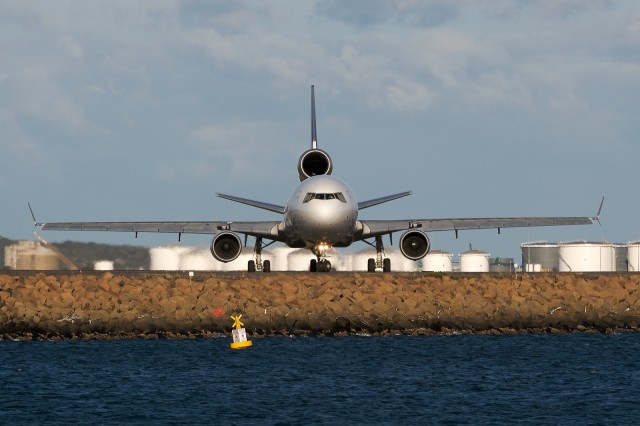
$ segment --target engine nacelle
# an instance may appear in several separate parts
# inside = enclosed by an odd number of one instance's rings
[[[215,259],[222,262],[230,262],[236,259],[240,255],[242,248],[241,240],[236,233],[225,231],[216,234],[212,241],[210,249]]]
[[[403,234],[400,240],[400,250],[403,255],[409,259],[414,260],[419,260],[426,256],[430,249],[430,241],[428,237],[424,232],[417,230],[410,230]]]
[[[303,153],[299,160],[298,166],[299,178],[301,182],[312,176],[321,175],[329,175],[332,173],[333,167],[330,156],[324,151],[317,149],[312,149]]]

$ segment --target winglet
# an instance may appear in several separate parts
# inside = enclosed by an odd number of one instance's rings
[[[28,201],[28,205],[34,224],[34,231],[35,229],[35,228],[42,225],[42,224],[37,222],[35,215],[31,206],[29,202]]]
[[[311,87],[311,149],[317,149],[317,139],[316,122],[315,103],[314,88],[314,84]]]
[[[604,202],[605,196],[603,195],[598,211],[595,217],[591,218],[593,220],[599,223],[600,226],[602,227],[600,220],[600,217]]]

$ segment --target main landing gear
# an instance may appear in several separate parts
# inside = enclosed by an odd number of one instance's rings
[[[391,260],[388,258],[383,258],[384,250],[381,236],[375,236],[375,246],[377,254],[376,259],[370,258],[368,260],[368,266],[367,268],[368,272],[375,272],[376,269],[381,269],[385,272],[391,272]]]
[[[256,240],[254,251],[255,260],[248,260],[248,272],[252,272],[261,271],[266,273],[270,272],[270,260],[262,260],[261,255],[262,250],[263,246],[261,237],[257,237]]]

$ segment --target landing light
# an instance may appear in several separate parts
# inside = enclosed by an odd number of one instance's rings
[[[321,243],[316,246],[316,253],[321,256],[324,257],[326,254],[331,248],[332,247],[328,244],[324,243]]]

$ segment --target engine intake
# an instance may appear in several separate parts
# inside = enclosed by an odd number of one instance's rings
[[[240,255],[242,247],[241,241],[237,234],[226,231],[219,233],[213,238],[210,249],[214,258],[222,262],[230,262],[236,259]]]
[[[324,151],[317,149],[312,149],[303,153],[298,164],[298,169],[300,181],[303,181],[311,176],[322,175],[329,175],[332,173],[333,167],[330,156]]]
[[[409,259],[414,260],[419,260],[426,256],[430,249],[430,241],[428,237],[424,232],[417,230],[412,230],[404,233],[400,240],[400,249],[402,254]]]

